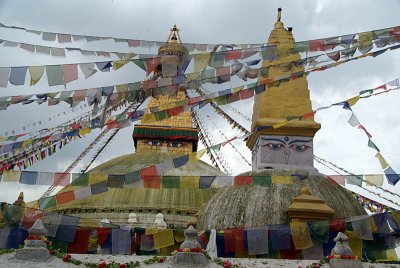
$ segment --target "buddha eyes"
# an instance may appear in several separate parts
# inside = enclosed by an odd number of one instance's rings
[[[161,146],[162,144],[162,142],[160,141],[148,141],[148,144],[151,146]]]
[[[276,151],[280,150],[285,147],[285,145],[280,143],[269,143],[264,145],[261,147],[266,147],[271,150]],[[302,145],[292,144],[293,145],[289,145],[289,148],[297,152],[303,152],[307,150],[312,147],[306,145]]]
[[[267,147],[269,149],[277,151],[278,150],[282,149],[285,146],[282,144],[268,143],[268,144],[261,146],[263,147]]]
[[[181,143],[177,142],[169,142],[168,145],[170,147],[174,147],[175,148],[180,147],[183,145]]]
[[[303,152],[310,148],[312,148],[306,145],[300,145],[292,144],[294,145],[290,145],[290,148],[298,152]]]
[[[153,141],[147,141],[148,145],[153,146],[162,146],[164,142],[156,140],[151,140]],[[177,148],[182,146],[182,143],[177,142],[173,141],[169,142],[168,141],[167,146],[170,147]]]

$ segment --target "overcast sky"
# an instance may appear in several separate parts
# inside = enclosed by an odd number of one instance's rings
[[[287,27],[292,26],[294,37],[299,41],[334,36],[400,25],[399,15],[400,2],[394,0],[381,3],[374,1],[320,0],[310,1],[232,1],[190,0],[174,1],[132,1],[118,0],[108,1],[90,0],[82,1],[74,0],[64,1],[38,0],[34,1],[10,0],[0,0],[0,22],[7,25],[13,25],[41,31],[150,40],[165,41],[173,24],[177,24],[183,42],[196,43],[265,43],[276,20],[277,8],[283,7],[282,20]],[[395,49],[375,58],[371,57],[355,61],[321,72],[311,73],[308,78],[313,108],[324,106],[356,96],[360,90],[376,87],[399,76],[400,53]],[[382,173],[379,163],[374,156],[376,152],[367,146],[367,138],[364,133],[348,124],[349,112],[338,107],[317,113],[315,120],[323,126],[314,139],[315,154],[331,161],[352,172],[361,174]],[[372,139],[381,150],[382,154],[395,171],[400,172],[400,159],[398,151],[400,144],[400,115],[399,111],[400,91],[390,93],[359,101],[353,110],[360,121],[372,135]],[[53,106],[32,104],[24,106],[15,105],[0,113],[0,133],[12,130],[21,131],[22,126],[34,121],[42,120],[45,126],[54,126],[86,111],[84,107],[73,111],[64,104]],[[0,67],[72,63],[107,60],[101,57],[84,56],[77,52],[68,52],[66,59],[35,55],[18,48],[5,48],[0,46]],[[83,78],[68,84],[67,89],[80,89],[145,80],[145,73],[130,63],[117,72],[95,74],[87,80]],[[34,166],[30,170],[62,172],[99,132],[98,129],[86,137],[69,145],[63,150]],[[97,160],[98,164],[120,155],[135,152],[131,136],[133,127],[121,131]],[[46,187],[28,186],[11,183],[0,183],[0,201],[14,202],[20,190],[25,190],[28,200],[39,197]],[[63,90],[63,87],[49,87],[43,78],[36,86],[12,86],[1,88],[0,96],[27,94]],[[35,35],[18,30],[0,29],[0,38],[14,41],[55,46],[62,46],[55,42],[45,42]],[[230,126],[210,109],[203,109],[202,116],[207,119],[207,114],[214,119],[207,123],[215,142],[223,142],[216,125],[230,137],[239,133],[231,131]],[[251,169],[228,145],[221,152],[235,175]],[[74,42],[73,45],[84,49],[129,51],[126,45],[108,41],[88,43],[86,41]],[[251,117],[253,101],[247,100],[231,105],[247,116]],[[221,107],[249,130],[250,122],[227,108]],[[233,143],[250,162],[250,152],[241,140]],[[330,170],[316,163],[316,167],[324,174],[333,174]],[[399,186],[394,187],[385,184],[386,189],[399,192]],[[229,88],[231,84],[218,85],[220,89]],[[364,193],[361,189],[352,188],[355,192]]]

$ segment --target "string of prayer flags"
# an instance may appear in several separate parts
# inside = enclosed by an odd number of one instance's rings
[[[309,232],[309,230],[306,222],[292,222],[291,221],[290,226],[292,237],[296,250],[306,249],[312,247],[313,245]]]
[[[246,228],[247,238],[247,246],[249,255],[255,255],[268,254],[268,246],[269,242],[268,237],[268,228],[266,227],[260,227],[256,228]]]

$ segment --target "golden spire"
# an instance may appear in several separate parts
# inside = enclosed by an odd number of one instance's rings
[[[265,85],[265,92],[255,96],[254,100],[252,124],[252,131],[256,131],[257,127],[271,126],[282,121],[286,121],[288,116],[301,116],[312,111],[312,107],[310,98],[310,94],[306,77],[302,77],[277,85]],[[264,60],[262,66],[268,68],[268,75],[262,79],[272,79],[298,72],[304,71],[304,67],[301,64],[298,68],[291,63],[301,59],[300,53],[291,53],[295,46],[295,41],[292,34],[292,28],[286,29],[281,21],[281,7],[278,11],[277,21],[268,39],[268,46],[276,45],[276,57],[268,60]],[[246,145],[252,149],[260,134],[271,135],[282,135],[305,136],[313,137],[320,127],[320,124],[314,122],[313,116],[309,118],[301,120],[290,120],[287,125],[279,128],[268,128],[257,132],[250,137]]]

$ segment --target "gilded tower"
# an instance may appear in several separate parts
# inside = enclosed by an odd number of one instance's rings
[[[291,120],[286,124],[278,128],[271,127],[275,124],[286,121],[293,116],[300,116],[312,112],[312,108],[307,80],[305,76],[293,79],[289,82],[278,85],[266,84],[264,92],[255,96],[254,101],[252,124],[252,134],[246,144],[252,151],[253,170],[268,169],[293,169],[316,170],[313,166],[313,138],[315,134],[320,128],[320,124],[315,122],[313,116],[307,118]],[[301,60],[300,54],[295,51],[295,41],[293,37],[291,28],[286,29],[281,21],[281,9],[278,9],[278,17],[273,29],[268,39],[268,48],[269,53],[263,62],[263,67],[268,68],[268,72],[267,79],[271,78],[282,77],[292,73],[296,73],[304,71],[304,66],[295,66],[293,62]]]
[[[197,129],[193,128],[192,118],[189,110],[184,111],[177,110],[169,115],[166,119],[154,121],[151,114],[142,117],[141,125],[135,125],[133,136],[136,152],[165,152],[182,155],[197,151],[198,135]],[[148,105],[148,109],[152,110],[153,107],[157,107],[161,110],[174,107],[175,103],[186,100],[186,86],[184,72],[188,62],[188,51],[182,44],[179,34],[179,29],[174,25],[165,45],[160,47],[157,54],[160,58],[160,64],[155,68],[154,73],[151,79],[156,80],[159,88],[158,94],[150,98]],[[162,86],[165,81],[172,81],[172,85]]]

